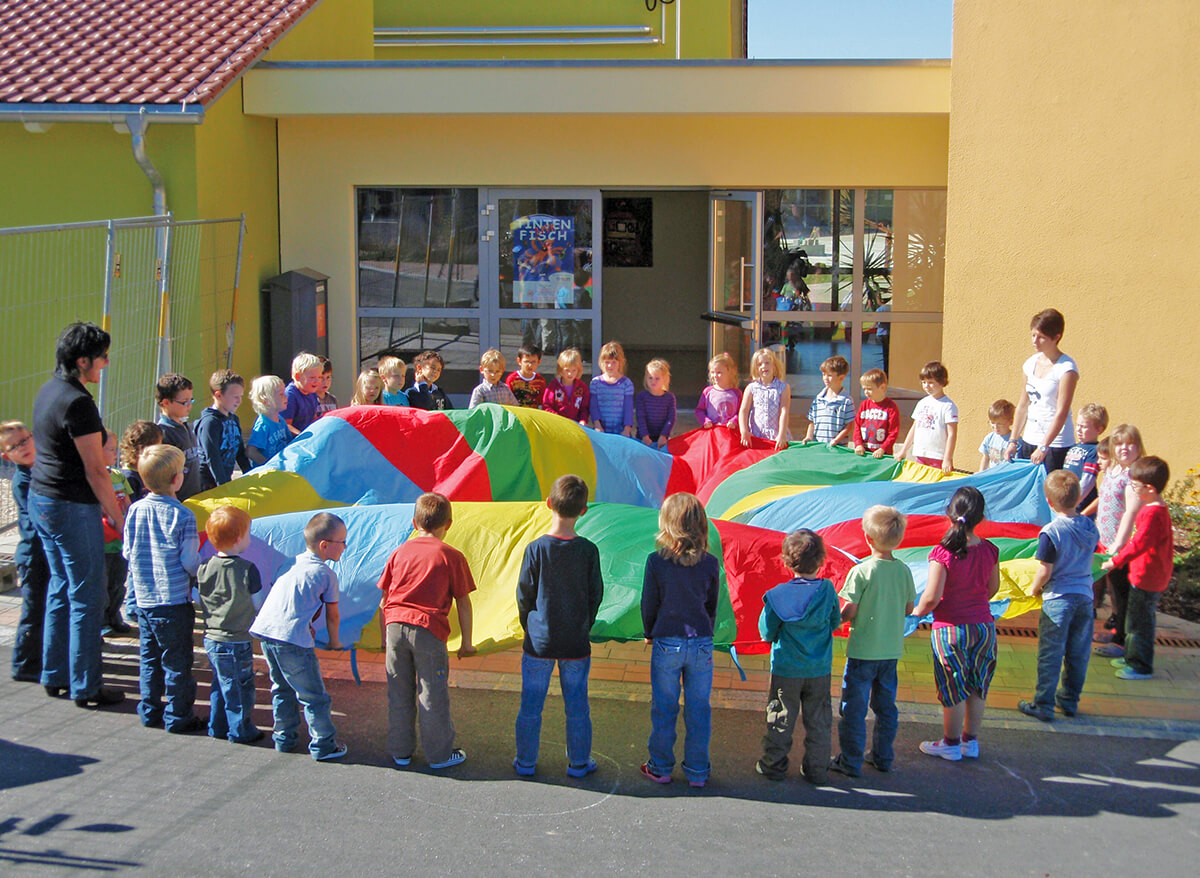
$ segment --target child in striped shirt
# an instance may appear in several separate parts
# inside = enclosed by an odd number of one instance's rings
[[[618,342],[610,341],[602,347],[599,358],[601,374],[590,381],[590,416],[593,427],[602,432],[619,434],[632,437],[634,429],[634,384],[625,374],[626,360],[622,346]]]
[[[669,391],[670,381],[670,368],[667,360],[656,358],[647,363],[644,380],[645,389],[635,396],[635,410],[639,437],[645,445],[656,445],[660,449],[665,449],[676,418],[677,408],[675,395]]]
[[[136,598],[140,643],[139,716],[146,727],[164,726],[169,733],[189,733],[206,729],[206,722],[194,714],[195,682],[192,674],[194,609],[190,598],[191,582],[200,565],[199,544],[195,515],[174,496],[183,483],[185,454],[174,446],[162,444],[147,447],[139,457],[138,470],[150,494],[130,507],[124,524],[123,553],[129,563],[128,580]]]

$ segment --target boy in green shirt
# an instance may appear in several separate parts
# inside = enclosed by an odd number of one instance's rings
[[[860,776],[864,760],[868,699],[875,716],[873,748],[865,757],[880,772],[889,772],[894,756],[894,740],[898,725],[897,697],[897,663],[902,654],[906,617],[914,610],[915,584],[908,566],[894,558],[891,551],[903,540],[907,519],[894,508],[878,505],[870,507],[863,516],[863,531],[872,556],[849,571],[839,595],[847,602],[842,611],[842,619],[851,623],[840,708],[839,735],[840,753],[830,764],[830,769],[854,777]]]

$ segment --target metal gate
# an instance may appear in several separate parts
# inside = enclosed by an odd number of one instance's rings
[[[179,221],[167,216],[0,229],[0,419],[30,420],[35,393],[53,371],[55,340],[66,324],[90,320],[111,332],[110,365],[96,394],[101,414],[108,429],[119,432],[134,419],[155,417],[154,386],[158,374],[175,370],[194,380],[200,400],[210,372],[229,366],[233,353],[236,309],[245,218]],[[6,470],[0,468],[0,532],[16,522]]]

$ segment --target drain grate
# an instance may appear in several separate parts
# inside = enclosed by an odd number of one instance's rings
[[[1155,639],[1156,645],[1170,648],[1191,649],[1200,649],[1200,639],[1165,635],[1160,634]],[[1036,639],[1038,635],[1037,629],[1020,626],[1012,626],[996,625],[996,632],[997,636],[1025,639]],[[921,623],[918,627],[922,630],[929,630],[931,626],[929,623]]]

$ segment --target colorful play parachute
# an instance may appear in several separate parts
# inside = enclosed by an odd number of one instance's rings
[[[911,517],[905,541],[897,556],[911,565],[919,589],[924,586],[928,550],[945,532],[944,506],[957,486],[974,483],[988,499],[988,522],[979,531],[1001,547],[1002,585],[992,613],[1012,616],[1038,606],[1028,595],[1038,528],[1050,518],[1041,490],[1042,468],[1010,463],[971,477],[948,477],[923,465],[866,457],[816,444],[793,446],[780,453],[764,442],[744,449],[728,429],[697,430],[671,441],[667,454],[626,438],[594,432],[556,415],[528,409],[487,405],[468,411],[427,412],[406,408],[363,406],[340,410],[323,417],[262,468],[189,501],[201,524],[214,507],[232,503],[251,512],[254,543],[248,554],[270,583],[303,548],[302,529],[315,510],[333,510],[347,522],[349,546],[335,567],[341,583],[341,641],[379,646],[377,580],[390,552],[411,535],[412,504],[423,491],[436,490],[455,502],[455,523],[446,540],[466,553],[479,589],[473,597],[476,643],[485,650],[505,649],[521,640],[515,601],[515,584],[525,545],[547,529],[551,516],[543,501],[557,476],[573,472],[588,482],[593,502],[577,529],[600,547],[606,595],[592,636],[598,640],[641,640],[640,595],[645,558],[653,549],[658,507],[669,492],[692,491],[706,503],[712,521],[711,550],[722,564],[723,582],[715,641],[744,653],[765,651],[756,629],[764,591],[789,577],[778,558],[782,533],[803,526],[819,531],[830,547],[824,574],[839,585],[852,564],[867,553],[860,529],[863,510],[876,503],[892,504]]]

